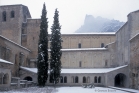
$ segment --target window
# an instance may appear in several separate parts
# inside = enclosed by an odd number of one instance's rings
[[[99,75],[98,79],[98,83],[101,83],[101,77]]]
[[[24,54],[20,52],[19,61],[20,59],[19,63],[20,62],[19,64],[20,66],[23,65],[24,61]]]
[[[104,46],[104,43],[101,43],[101,48],[105,47]]]
[[[78,83],[78,77],[76,75],[75,79],[75,83]]]
[[[81,43],[79,43],[78,46],[78,48],[81,48]]]
[[[60,83],[63,83],[63,77],[61,75],[60,79]]]
[[[79,65],[79,67],[82,67],[82,62],[80,60]]]
[[[64,83],[67,83],[67,77],[65,75],[64,79]]]
[[[11,11],[11,18],[14,18],[15,16],[15,15],[14,11]]]
[[[6,11],[3,11],[2,16],[3,21],[6,21]]]
[[[107,60],[105,60],[105,66],[107,66]]]
[[[94,83],[97,83],[97,77],[95,75],[94,79]]]
[[[83,83],[86,83],[86,77],[84,75],[83,79]]]

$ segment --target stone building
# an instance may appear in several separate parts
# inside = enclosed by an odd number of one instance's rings
[[[62,59],[61,57],[62,66],[61,77],[59,81],[58,85],[65,86],[80,86],[87,83],[87,84],[92,83],[97,86],[107,86],[105,87],[111,86],[122,87],[137,88],[139,84],[139,80],[138,73],[139,75],[138,54],[139,54],[138,47],[139,41],[138,43],[139,31],[139,11],[134,11],[128,15],[128,20],[117,32],[91,33],[80,34],[75,33],[71,34],[62,34],[62,40],[63,38],[62,47]],[[37,82],[37,69],[36,67],[38,47],[38,43],[40,28],[39,26],[41,21],[40,19],[32,19],[29,11],[27,6],[21,5],[6,5],[4,6],[0,6],[0,58],[9,63],[4,63],[0,62],[0,88],[5,86],[9,87],[11,82],[11,77],[18,77],[21,79],[30,81]],[[8,78],[8,85],[4,85],[3,80]],[[52,84],[47,80],[47,86]],[[50,48],[50,43],[49,46]]]

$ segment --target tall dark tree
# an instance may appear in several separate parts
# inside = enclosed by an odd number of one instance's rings
[[[45,3],[43,6],[41,19],[40,28],[39,42],[38,45],[38,56],[37,60],[38,59],[37,63],[38,73],[37,71],[38,76],[37,80],[38,78],[38,86],[43,87],[44,87],[47,80],[48,74],[48,33],[47,28],[48,30],[48,24],[46,16],[47,12],[46,13],[46,8]]]
[[[50,54],[51,52],[50,58],[50,62],[51,60],[50,65],[50,82],[54,83],[55,84],[59,82],[60,75],[61,71],[61,54],[62,56],[61,47],[62,49],[61,43],[62,39],[61,38],[61,31],[60,33],[61,27],[59,23],[59,15],[57,9],[55,11],[53,24],[51,28],[52,33],[51,36],[51,41],[50,48],[51,50]]]

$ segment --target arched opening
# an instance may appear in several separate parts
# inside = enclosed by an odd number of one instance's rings
[[[3,84],[8,84],[9,79],[8,81],[9,78],[9,75],[7,74],[5,74],[3,78]]]
[[[75,83],[78,83],[78,77],[76,75],[75,79]]]
[[[32,77],[28,76],[24,78],[24,80],[31,81],[32,81]]]
[[[14,18],[15,16],[15,15],[14,11],[11,11],[11,18]]]
[[[94,83],[97,83],[97,76],[95,76],[94,79]]]
[[[60,83],[63,83],[63,77],[61,75],[60,79]]]
[[[65,75],[64,79],[64,83],[67,83],[67,77]]]
[[[83,83],[86,83],[86,77],[84,75],[83,79]]]
[[[98,83],[101,83],[101,77],[99,75],[98,79]]]
[[[125,83],[126,77],[124,74],[120,73],[115,76],[115,81],[114,82],[116,87],[125,87]]]

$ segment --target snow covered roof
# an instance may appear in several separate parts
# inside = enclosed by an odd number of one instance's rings
[[[32,52],[30,50],[18,44],[7,38],[1,35],[0,36],[1,37],[6,40],[22,48],[30,52]]]
[[[115,32],[94,32],[92,33],[70,33],[64,34],[64,33],[60,35],[115,35]]]
[[[131,39],[128,40],[131,41],[132,40],[139,35],[139,33],[135,34]]]
[[[93,51],[98,50],[107,50],[107,48],[77,48],[75,49],[61,49],[61,51],[86,51],[95,50]],[[50,50],[51,49],[47,50],[50,51]]]
[[[14,63],[1,59],[0,58],[0,63],[3,63],[12,64]]]
[[[106,73],[119,69],[126,67],[128,66],[126,65],[122,66],[121,66],[113,68],[100,68],[86,69],[63,69],[62,68],[61,73]],[[31,68],[23,67],[19,67],[22,69],[35,73],[37,73],[37,68]]]

